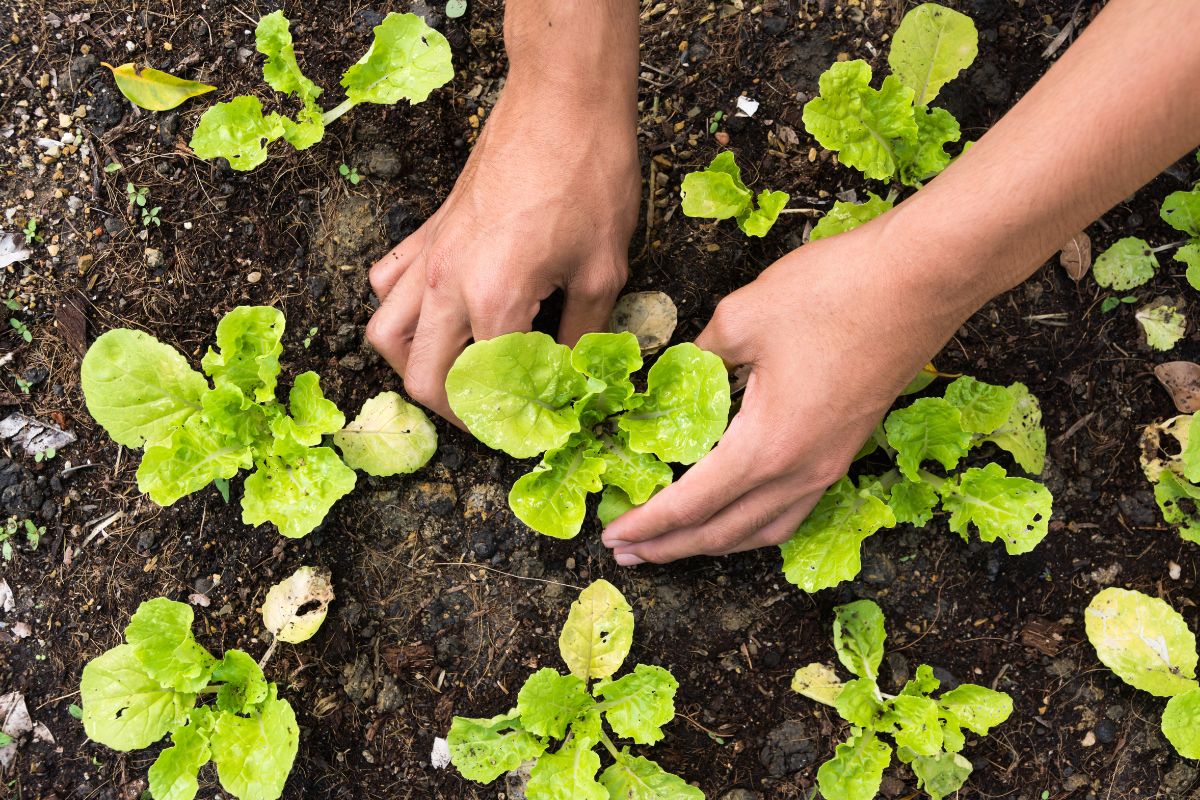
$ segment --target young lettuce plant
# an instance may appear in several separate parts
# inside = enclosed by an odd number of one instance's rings
[[[544,454],[538,467],[515,482],[508,497],[515,515],[537,532],[558,538],[572,538],[582,529],[588,493],[603,491],[598,514],[605,523],[645,501],[674,478],[668,462],[693,464],[710,450],[725,430],[730,406],[729,377],[720,358],[687,342],[666,349],[648,372],[646,392],[636,392],[630,376],[643,366],[637,338],[629,332],[584,334],[573,349],[556,343],[551,336],[535,332],[509,334],[468,346],[449,371],[446,386],[451,409],[482,443],[520,459]]]
[[[317,101],[323,90],[303,74],[296,59],[289,22],[280,10],[261,18],[256,26],[256,48],[268,58],[263,67],[264,80],[275,90],[298,99],[303,107],[294,118],[276,113],[264,114],[259,98],[247,95],[215,105],[205,112],[189,144],[197,156],[204,159],[226,158],[233,170],[251,170],[267,158],[267,145],[281,137],[298,150],[307,149],[322,139],[328,125],[361,103],[392,105],[405,98],[414,104],[425,101],[430,93],[454,78],[449,42],[414,14],[389,13],[374,31],[374,41],[365,55],[342,76],[341,85],[346,91],[346,99],[333,108],[325,111]]]
[[[586,587],[572,606],[559,639],[559,651],[570,672],[566,676],[551,668],[543,668],[529,676],[518,694],[516,708],[490,719],[454,718],[447,738],[452,763],[466,779],[486,784],[530,760],[535,760],[524,795],[531,800],[703,800],[703,793],[647,758],[631,755],[627,746],[619,749],[602,727],[603,719],[616,736],[649,746],[663,739],[662,728],[675,717],[674,698],[678,683],[668,670],[658,666],[639,664],[622,678],[614,679],[632,645],[634,622],[630,607],[617,588],[602,579]],[[593,749],[601,744],[613,761],[598,777],[602,759]],[[562,740],[555,751],[549,752],[555,740]]]
[[[1190,190],[1173,192],[1164,199],[1159,216],[1170,226],[1185,235],[1185,239],[1154,248],[1140,237],[1125,237],[1118,240],[1096,258],[1092,272],[1101,287],[1122,291],[1127,291],[1141,286],[1150,280],[1160,267],[1157,254],[1164,251],[1176,249],[1173,258],[1186,266],[1186,279],[1193,288],[1200,290],[1200,183]]]
[[[978,34],[970,17],[935,3],[924,3],[906,14],[895,34],[888,59],[893,74],[886,76],[880,89],[871,88],[872,70],[867,61],[855,60],[833,64],[819,79],[820,95],[806,103],[803,112],[804,125],[823,147],[837,152],[840,162],[862,172],[867,178],[886,181],[897,180],[906,186],[917,187],[943,170],[952,159],[943,147],[960,139],[960,125],[949,111],[929,106],[943,86],[973,62],[977,54]]]
[[[878,531],[902,523],[920,526],[930,522],[938,505],[949,514],[949,529],[967,540],[972,525],[983,542],[1002,541],[1009,555],[1028,553],[1047,535],[1053,497],[1042,483],[1010,475],[997,463],[959,470],[959,461],[974,448],[989,442],[1010,453],[1023,470],[1037,476],[1044,467],[1046,443],[1038,401],[1021,382],[1007,387],[990,385],[964,375],[948,386],[943,397],[924,397],[890,413],[860,454],[860,458],[880,450],[896,467],[879,475],[862,475],[856,482],[847,475],[829,488],[792,538],[780,546],[786,579],[810,593],[853,579],[861,569],[861,542]],[[940,477],[922,465],[933,461],[948,473]]]
[[[731,151],[726,151],[717,155],[706,169],[689,173],[684,177],[681,188],[682,209],[685,216],[721,220],[734,217],[740,229],[748,236],[762,237],[766,235],[789,200],[789,195],[785,192],[764,190],[759,194],[756,205],[753,194],[742,181],[740,170]]]
[[[972,763],[960,754],[965,744],[964,729],[982,737],[1009,717],[1014,707],[1010,695],[973,684],[963,684],[936,697],[931,695],[941,687],[930,666],[921,664],[897,696],[884,693],[877,682],[886,636],[884,615],[876,603],[864,599],[836,608],[833,629],[834,646],[842,666],[858,677],[843,683],[832,668],[818,662],[797,670],[791,688],[804,696],[834,708],[851,726],[849,739],[837,746],[834,757],[818,769],[818,785],[824,800],[871,800],[877,796],[885,769],[890,765],[894,749],[880,735],[891,736],[896,746],[894,754],[914,771],[920,787],[934,800],[940,800],[960,790],[972,772]]]
[[[1095,595],[1085,613],[1086,633],[1101,662],[1129,685],[1159,697],[1169,697],[1161,721],[1162,732],[1178,753],[1187,759],[1200,759],[1200,685],[1195,678],[1198,659],[1196,637],[1189,629],[1182,615],[1161,599],[1150,597],[1140,592],[1111,587]]]
[[[233,308],[216,326],[217,349],[210,348],[200,363],[213,385],[175,349],[140,331],[119,328],[100,335],[82,360],[81,383],[88,411],[119,445],[146,449],[137,471],[138,489],[164,507],[219,480],[227,481],[244,469],[253,471],[245,480],[241,519],[250,526],[272,521],[285,537],[302,537],[318,526],[334,503],[354,488],[356,467],[376,476],[415,471],[429,460],[436,448],[436,431],[424,414],[392,391],[368,400],[359,419],[347,426],[337,406],[323,396],[318,374],[308,371],[297,376],[289,393],[287,406],[275,399],[285,321],[281,311],[264,305]],[[332,433],[344,457],[321,442]]]
[[[1177,528],[1184,541],[1200,544],[1200,484],[1200,429],[1200,422],[1195,415],[1180,415],[1159,423],[1153,423],[1145,428],[1142,434],[1140,462],[1145,475],[1154,486],[1154,496],[1166,522]],[[1179,448],[1178,452],[1169,452],[1163,443],[1163,434],[1177,441]]]

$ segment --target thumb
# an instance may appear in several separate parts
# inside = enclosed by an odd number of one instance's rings
[[[718,304],[709,322],[695,340],[695,344],[703,350],[710,351],[721,357],[730,371],[734,371],[739,367],[753,363],[755,359],[752,350],[750,333],[756,322],[753,311],[746,308],[739,297],[739,293],[735,292],[727,297]]]

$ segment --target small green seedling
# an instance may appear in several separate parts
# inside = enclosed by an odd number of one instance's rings
[[[1200,182],[1190,190],[1175,191],[1166,197],[1160,209],[1160,218],[1187,237],[1182,240],[1154,247],[1140,237],[1125,237],[1118,240],[1096,258],[1092,272],[1100,286],[1121,291],[1137,288],[1150,280],[1160,268],[1157,253],[1175,249],[1173,258],[1186,266],[1186,280],[1195,289],[1200,290]]]
[[[34,457],[35,462],[47,462],[54,459],[57,454],[57,448],[49,447],[37,452]]]
[[[715,134],[719,128],[720,123],[724,116],[723,111],[717,110],[711,115],[708,127],[708,133],[711,135]]]
[[[110,174],[115,172],[121,169],[121,165],[117,162],[113,161],[106,164],[104,169],[106,173]]]
[[[872,800],[879,792],[883,775],[894,755],[911,768],[920,787],[934,800],[952,795],[964,785],[972,771],[972,763],[960,754],[965,744],[964,729],[982,737],[1009,717],[1014,707],[1008,694],[972,684],[962,684],[933,698],[941,683],[930,666],[922,664],[897,695],[885,694],[879,684],[879,669],[884,655],[885,619],[878,605],[866,599],[835,608],[833,639],[839,662],[857,678],[842,683],[833,668],[818,662],[797,670],[791,688],[804,696],[832,707],[851,725],[849,739],[837,746],[834,757],[817,770],[820,793],[825,800]],[[881,736],[891,736],[896,746],[895,751]]]
[[[3,302],[6,307],[11,311],[20,311],[22,308],[21,304],[16,298],[16,290],[10,290]]]
[[[997,463],[959,470],[959,462],[973,449],[988,443],[1008,452],[1025,472],[1039,476],[1045,465],[1046,442],[1038,401],[1021,382],[1006,387],[991,385],[963,375],[948,386],[943,397],[922,397],[908,406],[891,412],[859,453],[859,459],[878,451],[894,463],[895,468],[878,475],[862,475],[857,482],[846,476],[829,488],[791,539],[780,546],[786,579],[810,593],[853,579],[861,569],[861,543],[876,532],[903,523],[919,526],[929,523],[938,504],[949,516],[949,528],[967,541],[972,525],[983,542],[1002,541],[1009,555],[1029,553],[1047,536],[1053,496],[1042,483],[1009,474]],[[921,466],[932,460],[948,473],[943,477]]]
[[[960,124],[949,111],[929,106],[944,86],[972,63],[977,55],[978,35],[974,24],[968,16],[934,3],[925,3],[907,12],[895,34],[888,58],[892,73],[884,78],[880,89],[871,88],[872,69],[865,60],[837,62],[819,77],[820,95],[804,105],[803,124],[824,148],[837,152],[840,162],[861,172],[869,179],[898,182],[915,188],[942,171],[951,159],[944,146],[960,140]]]
[[[1140,461],[1144,474],[1154,486],[1154,496],[1166,522],[1177,529],[1185,541],[1200,544],[1200,472],[1200,418],[1194,415],[1180,415],[1159,423],[1152,423],[1144,429],[1141,438]],[[1174,453],[1164,445],[1164,435],[1175,440],[1179,449]]]
[[[756,204],[753,194],[742,181],[740,170],[731,151],[726,151],[717,155],[706,169],[689,173],[684,177],[681,188],[682,209],[685,216],[721,220],[734,217],[740,229],[748,236],[763,237],[769,231],[789,200],[789,195],[783,192],[766,190],[759,193]]]
[[[168,505],[221,479],[229,480],[244,469],[254,471],[245,479],[241,519],[250,526],[272,521],[286,537],[302,537],[318,526],[334,503],[356,485],[355,468],[376,476],[412,472],[424,465],[436,450],[436,431],[425,415],[394,392],[384,392],[365,403],[359,418],[349,425],[336,405],[324,397],[317,372],[297,375],[289,393],[287,406],[276,399],[284,325],[283,313],[268,306],[243,306],[231,310],[216,326],[217,348],[210,348],[200,363],[205,374],[194,371],[178,351],[140,331],[119,328],[100,335],[82,361],[81,384],[89,412],[119,445],[146,449],[137,472],[138,488],[159,505]],[[331,433],[343,456],[322,442]]]
[[[468,346],[449,371],[446,387],[451,408],[470,431],[485,444],[520,459],[542,455],[541,464],[513,484],[508,501],[516,516],[536,531],[557,538],[573,538],[582,528],[589,493],[603,491],[598,513],[604,524],[649,498],[674,479],[668,462],[692,464],[706,454],[725,431],[730,405],[729,377],[721,359],[688,343],[667,348],[648,372],[646,392],[637,392],[630,378],[643,364],[637,338],[631,333],[592,333],[584,335],[572,350],[544,333],[512,333]]]
[[[1129,295],[1120,297],[1113,296],[1107,297],[1102,301],[1101,308],[1101,312],[1106,314],[1112,311],[1122,304],[1131,304],[1136,303],[1138,299],[1136,296]]]
[[[149,187],[137,187],[133,182],[127,182],[127,193],[130,209],[139,211],[143,227],[162,226],[159,218],[160,206],[149,207]]]
[[[338,169],[339,174],[347,180],[352,185],[358,185],[362,179],[356,168],[350,166],[342,162]]]
[[[36,551],[46,531],[46,526],[39,526],[30,519],[21,520],[16,517],[8,517],[0,531],[0,556],[6,562],[11,561],[14,554],[12,541],[18,534],[23,533],[29,550]]]
[[[23,394],[28,395],[31,393],[32,383],[24,379],[19,376],[13,375],[13,377],[19,389]]]
[[[12,737],[0,731],[0,748],[5,747],[9,745],[14,741]]]
[[[27,543],[31,551],[36,551],[39,544],[46,531],[46,527],[37,525],[32,521],[28,519],[23,522],[24,526]]]
[[[810,233],[809,241],[815,241],[852,230],[892,209],[898,194],[894,190],[883,199],[869,192],[867,201],[860,203],[844,201],[835,201],[831,210],[819,220]]]
[[[31,342],[33,337],[32,333],[26,324],[15,316],[9,319],[9,326],[27,343]]]
[[[31,216],[27,221],[22,231],[27,244],[36,242],[40,243],[44,240],[38,231],[38,220]]]
[[[314,339],[319,331],[318,327],[315,326],[310,328],[307,335],[302,342],[304,349],[309,349]]]
[[[1189,759],[1200,759],[1200,685],[1195,678],[1198,659],[1196,638],[1181,614],[1164,601],[1135,591],[1111,587],[1096,594],[1085,612],[1086,633],[1100,661],[1127,684],[1156,696],[1169,698],[1162,716],[1161,727],[1166,738],[1180,755]]]
[[[518,693],[516,708],[490,719],[454,718],[447,738],[452,763],[466,779],[486,783],[535,759],[524,794],[530,800],[632,800],[658,798],[674,800],[703,800],[703,793],[647,758],[631,755],[628,746],[618,748],[601,723],[605,721],[617,737],[650,746],[664,738],[662,728],[675,717],[674,697],[679,683],[664,667],[640,664],[621,678],[613,679],[631,649],[634,621],[630,607],[617,588],[602,579],[585,588],[573,605],[559,639],[560,654],[570,673],[565,675],[546,667],[532,674]],[[601,744],[613,762],[600,773],[601,757],[593,749]]]

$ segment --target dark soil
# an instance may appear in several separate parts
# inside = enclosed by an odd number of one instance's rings
[[[505,74],[499,1],[477,0],[459,21],[428,13],[452,42],[459,76],[420,107],[359,108],[308,152],[280,151],[249,176],[192,158],[185,145],[206,101],[164,115],[139,112],[124,102],[97,61],[137,61],[217,84],[223,99],[243,91],[263,92],[252,22],[281,3],[10,0],[0,20],[0,193],[12,233],[34,216],[44,240],[2,278],[34,340],[0,333],[0,404],[72,430],[80,439],[43,464],[10,447],[0,465],[0,517],[34,518],[47,529],[36,551],[21,542],[0,573],[17,598],[15,611],[0,614],[0,693],[18,690],[57,743],[26,743],[0,785],[2,798],[138,798],[156,750],[121,755],[87,741],[71,713],[84,663],[115,643],[137,603],[159,595],[196,602],[199,638],[212,649],[265,650],[257,608],[270,584],[303,563],[330,567],[339,597],[321,633],[305,645],[281,647],[269,671],[298,711],[302,744],[285,798],[492,798],[498,793],[428,764],[433,738],[446,734],[452,715],[490,716],[508,709],[528,672],[558,663],[556,636],[577,589],[602,576],[624,591],[638,615],[633,659],[668,666],[680,680],[679,716],[649,755],[719,798],[810,798],[817,767],[845,734],[841,721],[788,689],[795,668],[831,658],[831,607],[859,596],[879,599],[889,619],[889,680],[898,684],[921,663],[1013,694],[1017,709],[1009,723],[965,751],[978,768],[964,798],[1197,798],[1200,768],[1174,755],[1157,730],[1163,702],[1127,687],[1099,665],[1083,635],[1082,610],[1096,590],[1115,583],[1164,596],[1199,630],[1197,550],[1163,526],[1136,459],[1140,426],[1175,413],[1150,371],[1155,363],[1200,352],[1195,331],[1168,356],[1141,345],[1131,306],[1101,314],[1102,291],[1089,278],[1076,286],[1055,263],[972,318],[937,361],[940,368],[995,382],[1024,381],[1041,398],[1051,447],[1046,476],[1057,500],[1050,538],[1033,554],[1009,559],[998,546],[962,543],[939,522],[868,539],[860,579],[811,597],[784,582],[775,551],[633,569],[616,568],[592,524],[573,542],[538,537],[516,522],[504,503],[507,487],[527,466],[494,454],[445,424],[436,460],[414,476],[364,480],[317,532],[298,542],[240,524],[237,482],[229,505],[211,488],[163,510],[137,493],[136,454],[120,451],[85,413],[77,378],[81,353],[98,333],[117,326],[142,327],[198,360],[220,315],[239,303],[277,304],[288,314],[285,374],[318,369],[328,392],[351,415],[369,395],[401,384],[362,340],[371,310],[366,268],[436,208],[451,187]],[[652,227],[634,238],[632,290],[665,290],[680,307],[679,342],[697,335],[720,298],[802,241],[804,216],[786,216],[765,240],[745,240],[733,225],[701,225],[678,212],[678,181],[718,151],[707,120],[745,93],[763,104],[754,118],[727,117],[723,124],[750,183],[790,191],[795,205],[825,208],[839,193],[867,188],[859,176],[814,147],[799,118],[820,72],[838,57],[863,57],[884,68],[887,41],[906,5],[895,1],[712,4],[643,4],[642,154],[657,206]],[[984,132],[1053,62],[1042,53],[1063,26],[1085,26],[1100,4],[1042,0],[963,0],[981,28],[980,60],[944,94],[970,139]],[[381,14],[407,6],[316,0],[286,5],[305,70],[336,99],[337,78],[365,50]],[[1155,210],[1163,195],[1200,177],[1185,161],[1089,228],[1098,252],[1122,234],[1171,241]],[[163,224],[145,230],[126,199],[126,183],[148,188]],[[1137,295],[1189,294],[1178,270],[1166,269]],[[61,138],[58,116],[79,112],[68,126],[82,139],[49,156],[37,137]],[[912,775],[896,768],[883,786],[888,797],[913,796]],[[354,187],[336,173],[342,162],[359,167],[366,180]],[[202,798],[218,796],[214,773],[203,772]]]

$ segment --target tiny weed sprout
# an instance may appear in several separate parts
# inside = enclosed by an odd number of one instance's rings
[[[616,736],[641,745],[652,745],[664,738],[662,728],[675,717],[674,696],[679,683],[664,667],[640,664],[621,678],[613,679],[631,649],[634,621],[630,607],[616,587],[601,579],[586,587],[572,606],[559,639],[559,650],[570,674],[544,667],[531,675],[518,693],[516,708],[496,717],[476,719],[455,716],[447,737],[451,761],[465,778],[485,784],[531,760],[535,760],[524,796],[531,800],[649,800],[654,797],[675,800],[703,800],[703,793],[647,758],[631,755],[628,746],[618,748],[602,726],[605,721]],[[601,744],[613,762],[600,773],[601,758],[593,749]]]
[[[28,343],[32,342],[33,334],[25,323],[16,317],[9,318],[9,326],[20,336],[22,340]]]
[[[972,763],[961,755],[967,730],[982,737],[1009,717],[1014,707],[1008,694],[972,684],[962,684],[933,698],[940,685],[930,666],[922,664],[896,696],[884,693],[877,681],[886,637],[884,616],[878,605],[866,599],[835,608],[833,639],[839,662],[857,678],[842,683],[833,668],[818,662],[797,670],[792,682],[793,691],[831,707],[851,725],[849,739],[836,747],[834,758],[821,765],[817,774],[821,796],[827,800],[871,800],[878,795],[884,771],[892,761],[893,749],[880,735],[891,736],[896,746],[894,754],[912,769],[922,790],[934,800],[952,795],[964,785],[972,771]]]
[[[785,192],[761,190],[756,202],[753,194],[744,183],[732,152],[726,151],[717,155],[706,169],[690,173],[684,177],[681,188],[682,209],[685,216],[721,220],[734,217],[740,229],[748,236],[763,237],[770,230],[790,198]]]
[[[1160,219],[1186,236],[1183,240],[1156,247],[1138,237],[1125,237],[1116,241],[1095,260],[1093,271],[1097,283],[1102,287],[1125,291],[1141,286],[1150,280],[1160,267],[1157,254],[1164,251],[1174,249],[1173,259],[1186,265],[1185,277],[1191,287],[1200,291],[1200,183],[1189,190],[1175,191],[1165,198],[1160,209]]]
[[[983,542],[1002,541],[1009,555],[1029,553],[1047,536],[1053,498],[1045,485],[1023,477],[1011,476],[996,462],[960,470],[959,463],[973,448],[990,443],[1008,452],[1024,471],[1037,476],[1044,468],[1046,441],[1038,402],[1022,383],[996,387],[963,375],[948,386],[943,397],[922,397],[906,407],[892,411],[860,452],[859,459],[879,453],[896,465],[882,474],[842,478],[827,491],[791,539],[780,546],[786,579],[810,593],[853,579],[861,569],[861,542],[876,532],[903,523],[921,526],[932,520],[936,506],[949,513],[949,529],[967,540],[972,525]],[[922,466],[933,461],[947,473],[940,476]]]
[[[324,397],[316,372],[298,374],[290,390],[286,407],[276,399],[284,325],[283,312],[267,306],[242,306],[229,311],[216,327],[217,348],[210,348],[201,361],[204,375],[190,368],[182,354],[145,333],[124,328],[106,332],[95,341],[82,361],[81,384],[89,412],[119,445],[146,449],[137,471],[138,488],[159,505],[168,505],[219,480],[230,480],[242,469],[254,471],[245,479],[241,519],[250,526],[272,521],[285,537],[302,537],[318,526],[334,503],[354,488],[357,468],[376,476],[412,472],[424,465],[436,450],[436,430],[421,411],[390,391],[366,402],[362,416],[348,426],[336,405]],[[369,425],[362,422],[381,403],[392,414]],[[322,442],[331,433],[343,456]]]
[[[1100,661],[1127,684],[1156,696],[1169,698],[1161,718],[1161,727],[1166,738],[1180,755],[1189,759],[1200,759],[1200,685],[1195,678],[1198,656],[1196,638],[1181,614],[1164,601],[1139,592],[1112,587],[1102,591],[1093,598],[1085,613],[1086,633]]]
[[[521,459],[544,454],[540,464],[513,484],[508,501],[516,516],[536,531],[557,538],[573,538],[582,528],[589,493],[603,491],[597,514],[605,524],[636,505],[641,505],[674,478],[668,462],[692,464],[706,454],[725,431],[730,405],[729,377],[720,358],[689,343],[668,347],[648,371],[646,392],[637,392],[630,378],[643,364],[637,338],[631,333],[592,333],[584,335],[572,350],[544,333],[512,333],[468,346],[449,371],[446,386],[451,409],[483,444]]]
[[[147,228],[152,225],[161,226],[161,221],[158,216],[162,206],[149,207],[149,187],[137,187],[133,182],[127,182],[127,195],[130,209],[139,211],[142,225]]]
[[[1152,423],[1143,430],[1140,447],[1140,461],[1144,474],[1154,486],[1154,496],[1166,522],[1176,528],[1185,541],[1200,544],[1200,470],[1200,419],[1193,415],[1180,415],[1159,423]],[[1169,451],[1163,440],[1164,434],[1178,442],[1178,452]]]
[[[356,168],[354,168],[344,163],[339,166],[338,170],[339,174],[345,178],[351,185],[358,185],[362,179]]]
[[[819,77],[820,95],[804,105],[803,121],[806,128],[824,148],[837,152],[840,162],[862,172],[867,178],[885,181],[897,180],[906,186],[917,187],[943,170],[952,158],[943,148],[960,139],[960,125],[949,111],[929,106],[943,86],[973,62],[977,54],[978,33],[970,17],[934,3],[925,3],[907,12],[895,34],[888,59],[892,73],[884,78],[880,89],[871,88],[872,71],[867,61],[855,60],[836,63]]]
[[[454,78],[450,47],[446,38],[414,14],[389,13],[374,31],[374,41],[365,55],[342,76],[341,85],[346,91],[346,100],[327,111],[317,101],[323,90],[300,71],[287,19],[280,10],[260,18],[256,28],[256,47],[266,58],[263,68],[264,79],[274,90],[297,99],[302,106],[294,118],[274,112],[265,115],[259,98],[245,95],[217,104],[204,113],[189,144],[197,156],[204,159],[225,158],[234,170],[249,171],[267,159],[267,145],[281,137],[298,150],[308,149],[322,139],[327,126],[357,105],[364,103],[392,105],[404,98],[415,104],[425,101],[431,92]]]
[[[38,232],[38,222],[36,218],[30,217],[22,230],[26,244],[42,241],[42,237]]]

